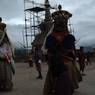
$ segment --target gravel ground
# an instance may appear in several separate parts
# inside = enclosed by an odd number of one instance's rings
[[[13,81],[14,85],[13,90],[9,92],[0,92],[0,95],[42,95],[43,86],[45,78],[45,77],[47,70],[47,65],[45,64],[46,63],[42,64],[42,69],[43,79],[41,80],[36,79],[37,74],[37,70],[36,72],[35,65],[33,68],[29,68],[27,63],[16,63],[16,73],[13,77]],[[95,68],[94,61],[92,66],[87,66],[85,73],[86,73],[86,76],[83,76],[83,81],[78,85],[80,85],[79,89],[76,90],[74,95],[95,95]]]

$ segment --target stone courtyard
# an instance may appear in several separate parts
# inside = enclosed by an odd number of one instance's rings
[[[37,75],[37,72],[34,65],[31,69],[28,65],[28,63],[16,63],[16,73],[13,77],[13,81],[14,85],[13,90],[9,92],[0,92],[0,95],[42,95],[42,92],[45,78],[47,70],[47,66],[46,63],[43,63],[42,65],[42,69],[43,79],[42,80],[36,79]],[[74,94],[75,95],[95,95],[95,62],[93,61],[91,66],[87,66],[85,71],[86,75],[87,76],[83,76],[83,81],[78,85],[80,85],[79,89],[76,90]]]

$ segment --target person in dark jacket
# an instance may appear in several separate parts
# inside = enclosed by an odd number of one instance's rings
[[[75,82],[76,81],[75,76],[73,76],[75,73],[75,69],[71,69],[73,68],[73,64],[72,63],[75,58],[73,57],[75,57],[74,53],[75,49],[75,37],[71,34],[69,33],[67,25],[67,21],[65,24],[65,27],[63,24],[65,19],[66,20],[67,20],[67,18],[65,18],[64,18],[63,14],[63,10],[61,14],[60,15],[61,7],[60,5],[59,7],[59,11],[55,12],[52,14],[54,21],[54,25],[53,32],[47,36],[45,44],[45,48],[47,49],[48,63],[48,70],[44,86],[43,93],[45,95],[73,95],[73,90],[75,85],[79,86],[73,82],[75,78]],[[72,16],[69,16],[69,15],[68,13],[68,19]]]

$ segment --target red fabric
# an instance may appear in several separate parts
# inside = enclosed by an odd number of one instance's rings
[[[56,38],[57,41],[61,43],[62,41],[63,43],[64,37],[64,33],[62,32],[54,32],[53,31],[52,36]]]
[[[9,56],[7,55],[9,54],[6,54],[5,59],[6,59],[6,63],[9,64],[11,63],[11,60]]]

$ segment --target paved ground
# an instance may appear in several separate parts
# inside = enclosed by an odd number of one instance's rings
[[[44,74],[43,80],[38,80],[36,79],[37,73],[35,69],[35,67],[31,68],[29,68],[27,63],[16,63],[16,72],[15,76],[13,76],[14,87],[12,91],[10,92],[0,92],[0,95],[42,95],[43,86],[45,77],[47,71],[47,67],[46,64],[43,64],[42,66],[43,76]],[[87,67],[85,72],[87,75],[83,77],[83,82],[80,83],[80,87],[79,89],[75,91],[75,95],[95,95],[95,65],[92,65],[93,66],[89,66]],[[94,62],[92,63],[94,64]]]
[[[95,95],[95,65],[91,66],[88,66],[85,72],[86,74],[87,75],[83,77],[83,81],[78,85],[80,85],[79,89],[75,92],[75,95]],[[94,64],[94,63],[93,62],[93,64]]]

